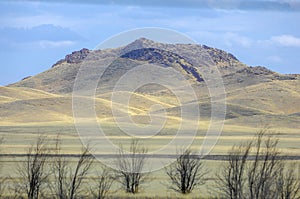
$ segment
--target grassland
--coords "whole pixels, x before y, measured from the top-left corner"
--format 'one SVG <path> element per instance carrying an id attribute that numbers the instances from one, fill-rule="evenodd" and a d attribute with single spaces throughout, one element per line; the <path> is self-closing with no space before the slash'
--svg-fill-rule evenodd
<path id="1" fill-rule="evenodd" d="M 3 126 L 0 127 L 0 136 L 6 140 L 2 146 L 2 153 L 8 156 L 1 157 L 2 175 L 12 177 L 7 182 L 10 186 L 18 180 L 17 169 L 17 165 L 24 161 L 24 157 L 16 156 L 12 154 L 25 154 L 32 143 L 34 143 L 38 136 L 45 135 L 51 140 L 55 139 L 59 133 L 63 141 L 62 149 L 65 154 L 78 154 L 81 149 L 81 142 L 74 125 L 66 123 L 54 123 L 51 125 L 47 124 L 41 125 L 33 124 L 35 125 Z M 149 173 L 148 180 L 143 186 L 140 193 L 134 195 L 134 198 L 145 198 L 149 197 L 154 198 L 208 198 L 212 195 L 216 195 L 215 175 L 219 170 L 223 162 L 219 160 L 204 160 L 205 167 L 210 172 L 207 178 L 207 183 L 197 189 L 192 193 L 186 196 L 182 196 L 181 194 L 169 189 L 170 184 L 163 168 Z M 226 125 L 217 143 L 211 152 L 213 154 L 224 155 L 230 150 L 233 145 L 251 140 L 257 129 L 248 127 Z M 297 130 L 288 129 L 288 131 L 275 131 L 280 140 L 279 147 L 283 155 L 289 155 L 298 156 L 300 152 L 300 145 L 299 147 L 300 136 Z M 165 129 L 165 134 L 149 138 L 144 142 L 150 151 L 155 150 L 163 146 L 173 138 L 173 133 L 174 129 Z M 102 127 L 108 132 L 107 138 L 117 145 L 129 143 L 131 138 L 125 135 L 120 136 L 117 129 L 109 124 Z M 112 188 L 113 198 L 117 197 L 124 198 L 133 196 L 124 192 L 119 183 L 115 183 Z M 199 150 L 204 137 L 204 132 L 200 130 L 194 140 L 192 147 L 195 150 Z M 93 178 L 96 171 L 100 168 L 101 162 L 96 161 L 88 177 Z M 111 151 L 106 151 L 104 147 L 101 153 L 106 154 L 111 153 Z M 73 157 L 69 157 L 70 161 L 75 161 Z M 174 153 L 178 148 L 174 147 Z M 52 143 L 54 148 L 54 141 Z"/>
<path id="2" fill-rule="evenodd" d="M 63 143 L 62 149 L 65 154 L 79 154 L 82 144 L 75 127 L 72 112 L 72 99 L 70 95 L 54 94 L 34 89 L 7 87 L 1 87 L 0 106 L 0 136 L 5 140 L 1 147 L 1 153 L 7 156 L 1 156 L 2 174 L 12 177 L 11 183 L 17 179 L 16 172 L 16 165 L 24 159 L 18 155 L 26 154 L 28 149 L 40 135 L 46 135 L 49 140 L 54 140 L 59 133 Z M 250 86 L 243 89 L 230 89 L 227 93 L 227 100 L 228 112 L 232 116 L 226 118 L 223 130 L 210 154 L 215 155 L 225 155 L 233 145 L 249 141 L 257 131 L 267 124 L 279 140 L 279 149 L 283 155 L 294 156 L 300 156 L 300 115 L 300 98 L 299 81 L 276 81 L 268 83 Z M 150 152 L 157 150 L 169 143 L 175 136 L 181 120 L 179 112 L 180 104 L 176 97 L 162 92 L 148 94 L 133 93 L 128 110 L 120 105 L 120 110 L 130 115 L 134 122 L 142 126 L 149 124 L 149 114 L 155 114 L 156 109 L 151 113 L 151 107 L 156 104 L 166 109 L 168 114 L 166 124 L 159 134 L 143 139 L 144 144 Z M 110 92 L 97 95 L 95 107 L 98 122 L 105 133 L 106 137 L 90 137 L 90 139 L 107 139 L 116 145 L 126 145 L 130 142 L 131 136 L 125 134 L 117 127 L 111 112 Z M 168 188 L 168 181 L 163 169 L 152 172 L 149 176 L 150 180 L 136 197 L 181 197 L 181 195 Z M 208 98 L 204 97 L 197 102 L 204 106 L 200 111 L 201 117 L 199 122 L 198 129 L 191 146 L 192 150 L 200 150 L 202 144 L 210 124 L 207 108 Z M 205 166 L 211 170 L 207 185 L 203 187 L 186 197 L 191 198 L 201 195 L 206 196 L 211 195 L 212 190 L 214 174 L 223 162 L 219 160 L 205 160 Z M 109 154 L 114 153 L 104 146 L 98 154 Z M 122 191 L 117 191 L 114 196 L 124 197 L 128 196 Z M 174 153 L 182 146 L 173 146 Z M 119 185 L 115 185 L 112 190 L 119 190 Z M 187 124 L 194 125 L 195 121 L 187 121 Z M 89 126 L 89 122 L 80 124 Z M 98 169 L 97 162 L 94 167 Z M 217 138 L 213 136 L 207 139 Z"/>

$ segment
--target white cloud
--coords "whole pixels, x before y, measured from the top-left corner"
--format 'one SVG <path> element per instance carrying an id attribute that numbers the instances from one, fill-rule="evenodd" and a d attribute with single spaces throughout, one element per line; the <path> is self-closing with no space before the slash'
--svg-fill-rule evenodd
<path id="1" fill-rule="evenodd" d="M 17 15 L 17 17 L 14 13 L 14 15 L 8 14 L 10 15 L 1 17 L 0 21 L 2 26 L 10 27 L 23 28 L 30 28 L 44 24 L 52 24 L 60 26 L 69 26 L 69 25 L 66 21 L 66 19 L 61 16 L 52 14 L 48 14 L 31 15 L 26 13 L 26 15 L 20 15 L 22 16 Z"/>
<path id="2" fill-rule="evenodd" d="M 18 50 L 25 49 L 27 48 L 32 49 L 61 48 L 72 46 L 84 40 L 80 35 L 70 29 L 52 25 L 53 24 L 42 24 L 44 25 L 37 26 L 30 28 L 20 28 L 8 27 L 0 28 L 0 34 L 1 36 L 0 41 L 0 45 L 5 46 L 5 49 Z"/>
<path id="3" fill-rule="evenodd" d="M 296 37 L 292 35 L 281 35 L 277 36 L 274 36 L 270 38 L 270 40 L 266 41 L 272 44 L 280 45 L 284 46 L 293 47 L 300 47 L 300 38 Z"/>
<path id="4" fill-rule="evenodd" d="M 225 41 L 228 46 L 232 46 L 233 44 L 237 44 L 244 47 L 248 47 L 252 45 L 252 40 L 250 38 L 243 36 L 240 35 L 236 33 L 229 32 L 227 33 L 226 33 L 224 37 L 225 37 Z"/>
<path id="5" fill-rule="evenodd" d="M 284 2 L 289 4 L 290 7 L 294 10 L 299 10 L 300 8 L 300 2 L 297 0 L 284 0 Z"/>
<path id="6" fill-rule="evenodd" d="M 67 41 L 69 40 L 61 41 L 52 41 L 46 40 L 42 40 L 38 42 L 38 45 L 42 48 L 58 48 L 71 46 L 75 44 L 75 42 L 73 41 Z"/>
<path id="7" fill-rule="evenodd" d="M 67 40 L 61 40 L 57 41 L 45 40 L 36 40 L 38 41 L 20 42 L 15 42 L 13 41 L 9 43 L 10 48 L 16 51 L 17 50 L 40 50 L 61 49 L 76 45 L 77 43 L 78 42 Z"/>

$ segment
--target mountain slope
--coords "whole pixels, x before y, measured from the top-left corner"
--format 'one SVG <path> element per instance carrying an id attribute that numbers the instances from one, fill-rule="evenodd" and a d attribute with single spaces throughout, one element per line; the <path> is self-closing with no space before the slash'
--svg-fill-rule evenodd
<path id="1" fill-rule="evenodd" d="M 114 87 L 121 77 L 129 71 L 142 64 L 154 64 L 162 68 L 172 68 L 180 72 L 183 76 L 195 89 L 198 100 L 191 103 L 200 107 L 201 119 L 208 121 L 211 113 L 210 98 L 201 70 L 202 65 L 194 65 L 189 58 L 196 53 L 210 55 L 210 59 L 218 68 L 223 80 L 226 92 L 227 113 L 226 118 L 230 124 L 247 125 L 252 125 L 261 121 L 284 127 L 300 128 L 300 75 L 285 75 L 274 72 L 264 67 L 249 67 L 242 63 L 230 53 L 203 45 L 185 44 L 164 44 L 141 38 L 125 46 L 114 49 L 94 50 L 83 49 L 72 53 L 56 63 L 49 70 L 6 87 L 1 87 L 0 106 L 1 123 L 54 122 L 72 122 L 72 101 L 71 96 L 75 79 L 80 67 L 86 64 L 92 65 L 89 75 L 84 77 L 87 83 L 98 80 L 99 74 L 103 72 L 96 91 L 96 112 L 99 119 L 110 123 L 114 122 L 111 110 L 111 104 L 110 100 Z M 149 121 L 149 113 L 158 114 L 163 110 L 150 110 L 153 105 L 158 104 L 167 111 L 168 125 L 174 125 L 180 121 L 181 105 L 175 95 L 165 87 L 153 84 L 141 87 L 132 94 L 129 105 L 129 109 L 123 105 L 119 106 L 120 110 L 129 115 L 138 123 L 145 124 Z M 158 78 L 172 78 L 179 86 L 183 83 L 175 77 L 166 77 L 162 76 Z M 112 63 L 104 68 L 107 59 L 115 59 Z M 96 64 L 101 62 L 101 66 Z"/>

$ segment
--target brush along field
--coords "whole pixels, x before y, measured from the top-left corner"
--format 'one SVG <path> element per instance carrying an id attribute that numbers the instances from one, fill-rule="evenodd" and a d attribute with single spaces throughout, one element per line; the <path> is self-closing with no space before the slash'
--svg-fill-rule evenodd
<path id="1" fill-rule="evenodd" d="M 183 195 L 171 189 L 171 185 L 170 180 L 165 171 L 165 168 L 148 173 L 145 173 L 145 179 L 144 183 L 142 183 L 138 193 L 133 195 L 125 192 L 121 184 L 116 181 L 113 184 L 109 193 L 112 198 L 209 198 L 218 197 L 220 193 L 218 187 L 219 183 L 216 176 L 224 164 L 224 161 L 216 160 L 202 160 L 204 166 L 205 172 L 208 172 L 205 178 L 205 184 L 198 187 L 191 193 L 186 195 Z M 7 195 L 13 195 L 13 189 L 16 184 L 22 182 L 20 177 L 17 173 L 18 166 L 24 164 L 24 157 L 2 157 L 0 162 L 2 167 L 2 176 L 9 178 L 5 182 L 8 188 L 5 194 Z M 93 179 L 96 179 L 97 173 L 101 173 L 103 166 L 99 161 L 95 160 L 93 164 L 91 169 L 85 179 L 82 189 L 87 191 L 82 193 L 90 196 L 89 189 L 94 185 Z M 73 163 L 73 170 L 77 159 L 73 157 L 67 157 L 66 160 L 72 165 Z M 287 160 L 284 164 L 296 164 L 299 168 L 300 164 L 299 160 L 290 161 L 292 160 Z M 47 165 L 49 167 L 48 171 L 51 171 L 50 166 L 52 162 L 48 160 Z M 300 172 L 297 173 L 297 178 L 300 178 Z M 51 191 L 47 190 L 50 193 L 45 195 L 50 195 Z"/>
<path id="2" fill-rule="evenodd" d="M 20 178 L 17 173 L 18 166 L 24 161 L 24 156 L 19 156 L 27 153 L 28 149 L 36 140 L 41 135 L 46 135 L 50 149 L 55 147 L 55 140 L 59 134 L 62 141 L 62 151 L 66 154 L 69 161 L 75 163 L 76 158 L 68 155 L 80 154 L 82 145 L 79 136 L 74 126 L 68 123 L 57 123 L 49 124 L 40 125 L 34 124 L 3 126 L 0 127 L 0 136 L 4 138 L 4 142 L 1 146 L 1 153 L 6 155 L 1 157 L 1 175 L 9 178 L 6 182 L 7 186 L 13 187 Z M 208 160 L 203 160 L 205 167 L 209 172 L 206 178 L 206 184 L 196 189 L 193 193 L 183 196 L 170 188 L 170 183 L 164 169 L 156 170 L 147 174 L 147 181 L 143 185 L 139 193 L 134 195 L 135 198 L 144 198 L 148 197 L 159 198 L 210 198 L 210 196 L 217 196 L 217 182 L 215 178 L 216 173 L 219 172 L 221 167 L 225 163 L 221 160 Z M 253 128 L 245 126 L 240 126 L 226 125 L 216 144 L 209 155 L 226 155 L 233 145 L 237 145 L 243 142 L 251 141 L 256 131 L 260 128 Z M 300 145 L 299 147 L 300 136 L 297 130 L 290 129 L 286 128 L 281 131 L 274 131 L 279 140 L 279 149 L 282 153 L 282 155 L 299 156 L 300 152 Z M 170 142 L 176 133 L 176 129 L 167 128 L 159 135 L 153 136 L 145 139 L 141 139 L 141 143 L 148 148 L 149 152 L 157 150 Z M 127 135 L 121 135 L 121 131 L 115 126 L 108 123 L 102 126 L 107 134 L 106 138 L 116 145 L 122 145 L 126 148 L 131 141 L 131 137 Z M 125 193 L 120 184 L 116 182 L 112 188 L 111 194 L 115 197 L 125 198 L 133 195 Z M 205 135 L 205 130 L 199 130 L 191 147 L 194 150 L 199 150 Z M 91 170 L 87 178 L 91 179 L 95 178 L 97 171 L 101 170 L 101 161 L 95 160 Z M 100 151 L 96 151 L 98 155 L 105 154 L 118 154 L 105 148 Z M 208 123 L 202 122 L 199 126 L 207 128 Z M 173 146 L 174 154 L 181 146 Z M 300 160 L 296 160 L 296 164 L 300 164 Z M 83 186 L 91 186 L 89 183 Z M 291 163 L 289 159 L 286 163 Z M 102 139 L 98 137 L 93 139 Z"/>
<path id="3" fill-rule="evenodd" d="M 21 154 L 26 154 L 29 148 L 41 134 L 47 136 L 50 149 L 55 147 L 55 140 L 58 134 L 63 141 L 62 146 L 62 152 L 68 155 L 80 153 L 82 145 L 79 137 L 74 126 L 69 124 L 55 124 L 51 125 L 44 125 L 0 126 L 1 136 L 5 139 L 1 147 L 1 153 L 7 155 L 1 157 L 1 175 L 10 178 L 6 181 L 6 185 L 12 187 L 19 181 L 20 177 L 17 172 L 18 167 L 24 160 L 24 156 L 18 156 Z M 198 188 L 192 193 L 185 196 L 170 189 L 170 181 L 164 169 L 157 170 L 147 174 L 147 179 L 140 189 L 140 193 L 134 195 L 135 198 L 167 198 L 209 198 L 212 196 L 217 196 L 217 183 L 215 175 L 220 169 L 224 162 L 220 160 L 208 160 L 206 158 L 203 162 L 205 167 L 209 172 L 206 178 L 206 184 Z M 210 154 L 221 155 L 226 155 L 233 145 L 251 140 L 258 129 L 247 127 L 227 125 L 212 150 Z M 279 149 L 283 155 L 298 156 L 300 153 L 300 145 L 299 147 L 300 136 L 296 130 L 288 129 L 282 132 L 274 131 L 280 140 Z M 149 152 L 157 150 L 171 141 L 174 136 L 175 129 L 165 129 L 165 133 L 142 140 L 142 143 L 148 148 Z M 128 146 L 131 140 L 130 136 L 124 135 L 120 136 L 116 127 L 106 125 L 103 127 L 108 133 L 107 138 L 116 145 L 122 144 L 124 147 Z M 125 193 L 120 184 L 116 182 L 111 189 L 111 193 L 114 198 L 117 197 L 124 198 L 133 197 L 132 194 Z M 87 176 L 89 183 L 83 186 L 93 186 L 89 184 L 91 179 L 95 178 L 97 171 L 101 170 L 101 161 L 95 160 L 91 170 Z M 191 147 L 194 150 L 199 150 L 204 138 L 204 132 L 199 131 L 197 134 Z M 107 149 L 103 148 L 103 150 L 97 152 L 98 155 L 105 154 L 105 155 L 115 153 Z M 67 157 L 68 160 L 75 165 L 76 158 L 72 157 Z M 174 154 L 181 146 L 173 146 Z M 300 164 L 299 159 L 295 163 Z"/>

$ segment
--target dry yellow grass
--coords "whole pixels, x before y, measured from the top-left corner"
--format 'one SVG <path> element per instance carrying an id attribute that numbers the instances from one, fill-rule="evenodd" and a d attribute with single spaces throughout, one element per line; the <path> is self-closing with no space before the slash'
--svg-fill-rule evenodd
<path id="1" fill-rule="evenodd" d="M 253 108 L 264 111 L 269 113 L 278 114 L 291 114 L 300 112 L 300 80 L 296 80 L 290 81 L 275 81 L 264 83 L 257 84 L 252 86 L 249 86 L 245 88 L 242 88 L 231 91 L 227 94 L 227 100 L 229 103 L 236 104 Z"/>
<path id="2" fill-rule="evenodd" d="M 300 125 L 299 116 L 279 115 L 283 113 L 287 114 L 300 112 L 299 107 L 300 90 L 298 86 L 299 81 L 276 81 L 247 87 L 243 89 L 232 90 L 228 92 L 227 103 L 236 107 L 254 109 L 267 115 L 240 116 L 236 118 L 226 119 L 223 131 L 218 143 L 215 147 L 212 152 L 216 154 L 223 154 L 234 144 L 251 138 L 258 129 L 267 124 L 278 132 L 283 142 L 281 148 L 284 153 L 300 154 L 300 148 L 297 144 L 300 140 L 299 130 Z M 22 152 L 29 140 L 33 140 L 36 134 L 44 133 L 50 136 L 54 136 L 58 133 L 63 133 L 67 143 L 66 152 L 71 153 L 76 153 L 80 142 L 74 127 L 74 121 L 72 113 L 72 97 L 69 95 L 53 94 L 33 89 L 12 87 L 0 87 L 1 94 L 0 99 L 0 105 L 1 109 L 0 116 L 0 133 L 9 140 L 5 146 L 7 153 L 16 152 Z M 117 108 L 126 114 L 130 115 L 133 121 L 141 125 L 147 125 L 150 120 L 149 114 L 158 114 L 150 108 L 154 105 L 159 105 L 169 111 L 166 122 L 161 134 L 152 138 L 153 149 L 157 149 L 171 139 L 182 121 L 177 109 L 180 111 L 180 104 L 174 95 L 161 95 L 161 93 L 150 94 L 130 93 L 131 97 L 130 102 L 128 107 L 121 104 L 116 104 Z M 117 144 L 120 140 L 129 138 L 128 136 L 122 137 L 111 111 L 111 102 L 109 99 L 110 93 L 99 95 L 95 100 L 97 117 L 97 121 L 106 128 L 109 137 Z M 209 118 L 201 117 L 199 123 L 199 131 L 194 143 L 193 147 L 197 148 L 202 142 L 204 134 L 210 126 Z M 90 119 L 86 118 L 79 121 L 89 126 Z M 202 98 L 200 103 L 205 103 L 209 102 L 207 98 Z M 191 126 L 197 121 L 184 121 Z M 275 99 L 275 96 L 282 96 L 282 99 Z M 65 128 L 73 128 L 64 132 Z M 13 131 L 17 128 L 17 132 Z"/>

